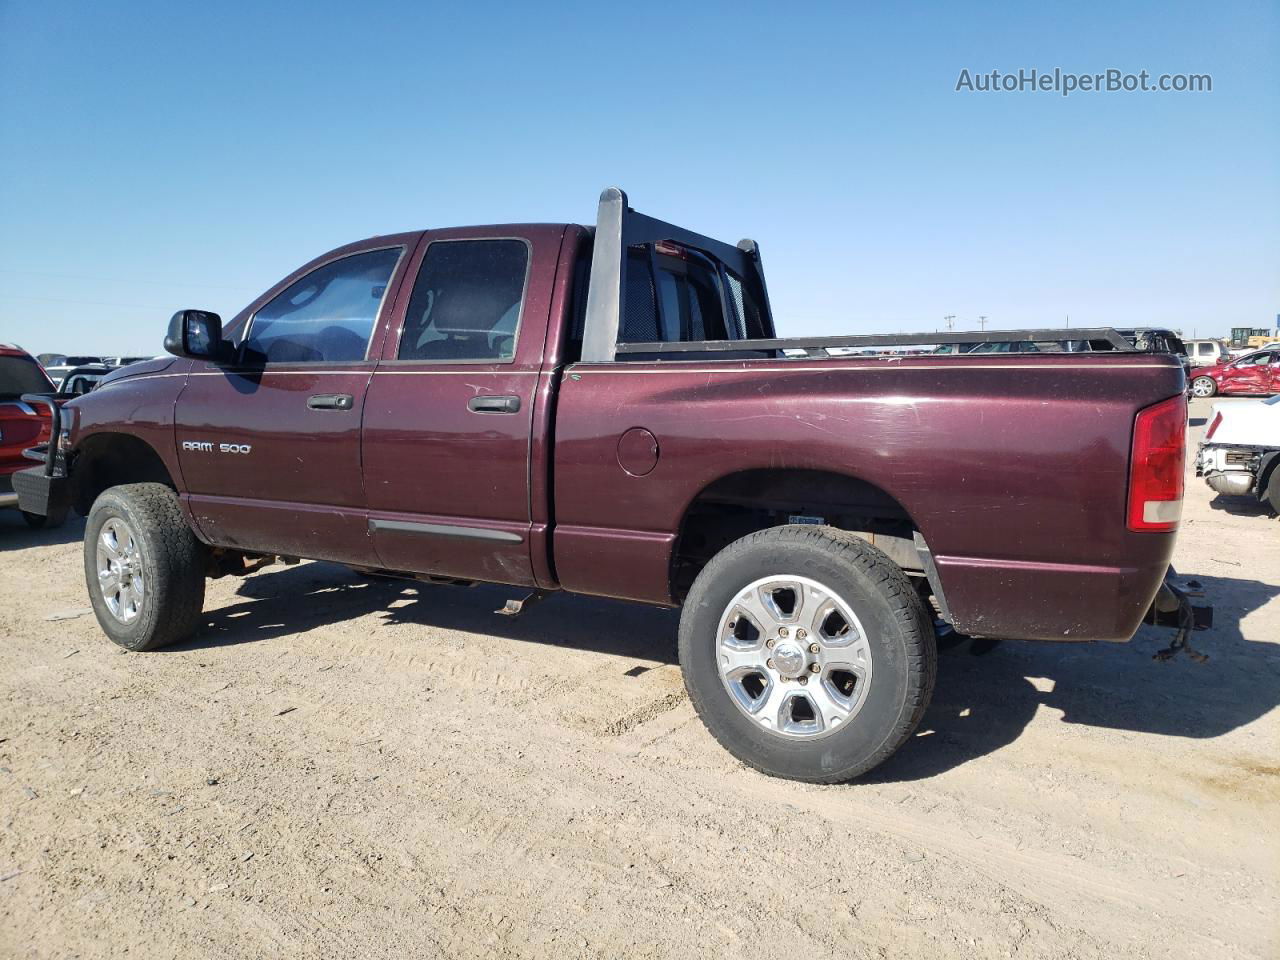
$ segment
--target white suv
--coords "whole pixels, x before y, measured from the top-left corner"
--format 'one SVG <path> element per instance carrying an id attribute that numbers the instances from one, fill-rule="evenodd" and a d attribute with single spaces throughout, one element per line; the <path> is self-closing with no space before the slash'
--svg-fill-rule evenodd
<path id="1" fill-rule="evenodd" d="M 1185 344 L 1188 358 L 1192 367 L 1216 365 L 1220 359 L 1228 359 L 1228 353 L 1225 347 L 1221 342 L 1214 340 L 1187 340 Z"/>

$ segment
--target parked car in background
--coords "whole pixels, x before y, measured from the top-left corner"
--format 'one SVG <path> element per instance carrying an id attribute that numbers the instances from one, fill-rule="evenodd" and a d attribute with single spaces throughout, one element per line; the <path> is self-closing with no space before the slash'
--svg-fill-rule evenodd
<path id="1" fill-rule="evenodd" d="M 76 369 L 76 365 L 62 364 L 51 364 L 43 367 L 44 371 L 53 384 L 55 389 L 60 389 L 63 381 L 71 370 Z"/>
<path id="2" fill-rule="evenodd" d="M 100 381 L 116 368 L 103 364 L 91 364 L 77 367 L 70 369 L 57 386 L 60 393 L 71 395 L 81 395 L 89 392 L 95 388 Z"/>
<path id="3" fill-rule="evenodd" d="M 1191 392 L 1193 396 L 1205 398 L 1217 395 L 1267 395 L 1280 393 L 1280 350 L 1263 350 L 1250 353 L 1236 359 L 1209 367 L 1195 368 L 1191 378 Z"/>
<path id="4" fill-rule="evenodd" d="M 1215 405 L 1196 459 L 1196 472 L 1217 493 L 1233 495 L 1255 495 L 1259 501 L 1265 500 L 1275 512 L 1280 513 L 1280 395 L 1262 401 Z"/>
<path id="5" fill-rule="evenodd" d="M 1242 347 L 1234 347 L 1228 350 L 1228 359 L 1237 359 L 1260 350 L 1273 350 L 1280 349 L 1280 341 L 1273 340 L 1269 341 L 1263 341 L 1259 340 L 1256 344 Z"/>
<path id="6" fill-rule="evenodd" d="M 0 507 L 13 508 L 18 506 L 18 498 L 13 488 L 12 475 L 20 469 L 31 466 L 31 462 L 23 457 L 23 450 L 49 440 L 51 416 L 47 408 L 23 403 L 21 396 L 28 393 L 47 393 L 53 390 L 53 384 L 35 359 L 18 347 L 0 344 Z M 46 517 L 33 513 L 23 513 L 29 525 L 39 527 L 46 525 Z"/>
<path id="7" fill-rule="evenodd" d="M 1191 367 L 1212 366 L 1227 359 L 1229 355 L 1227 349 L 1220 340 L 1191 340 L 1185 342 L 1185 348 Z"/>
<path id="8" fill-rule="evenodd" d="M 40 354 L 41 358 L 51 358 L 47 360 L 41 360 L 40 364 L 53 382 L 56 388 L 61 389 L 62 383 L 71 371 L 78 368 L 88 366 L 105 365 L 104 359 L 97 356 L 81 355 Z"/>

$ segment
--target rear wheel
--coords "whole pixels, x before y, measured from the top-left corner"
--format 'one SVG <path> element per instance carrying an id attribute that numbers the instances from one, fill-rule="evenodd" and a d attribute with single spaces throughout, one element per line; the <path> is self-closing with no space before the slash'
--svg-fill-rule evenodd
<path id="1" fill-rule="evenodd" d="M 770 775 L 818 783 L 842 782 L 863 774 L 895 752 L 913 732 L 930 700 L 936 671 L 936 650 L 931 619 L 905 574 L 881 552 L 859 538 L 831 528 L 793 525 L 758 532 L 735 542 L 716 555 L 695 580 L 681 616 L 680 659 L 690 699 L 713 736 L 739 759 Z"/>
<path id="2" fill-rule="evenodd" d="M 184 520 L 174 491 L 162 484 L 146 483 L 111 487 L 97 498 L 87 518 L 84 545 L 84 565 L 88 591 L 100 626 L 113 641 L 128 650 L 139 651 L 155 649 L 190 637 L 199 623 L 205 592 L 205 550 Z"/>
<path id="3" fill-rule="evenodd" d="M 1191 391 L 1194 396 L 1200 398 L 1209 398 L 1215 396 L 1218 391 L 1217 383 L 1213 378 L 1206 376 L 1201 376 L 1195 378 L 1192 382 Z"/>

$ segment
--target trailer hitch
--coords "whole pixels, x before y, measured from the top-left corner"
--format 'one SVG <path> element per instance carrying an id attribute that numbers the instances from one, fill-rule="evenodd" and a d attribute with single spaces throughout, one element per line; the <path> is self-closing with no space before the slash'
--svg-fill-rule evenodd
<path id="1" fill-rule="evenodd" d="M 1204 596 L 1197 581 L 1190 580 L 1181 585 L 1174 583 L 1176 572 L 1171 565 L 1144 621 L 1152 625 L 1174 627 L 1177 632 L 1169 646 L 1158 651 L 1153 655 L 1153 659 L 1162 662 L 1168 662 L 1184 651 L 1195 663 L 1206 663 L 1209 655 L 1197 651 L 1189 642 L 1189 635 L 1194 630 L 1205 630 L 1213 625 L 1213 608 L 1208 605 L 1192 605 L 1191 598 Z"/>

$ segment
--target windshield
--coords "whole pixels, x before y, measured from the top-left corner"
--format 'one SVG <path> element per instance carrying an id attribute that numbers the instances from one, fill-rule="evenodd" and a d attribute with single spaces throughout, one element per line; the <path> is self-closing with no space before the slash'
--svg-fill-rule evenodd
<path id="1" fill-rule="evenodd" d="M 0 356 L 0 398 L 15 398 L 24 393 L 45 393 L 52 392 L 53 386 L 46 375 L 34 360 L 20 356 Z"/>

